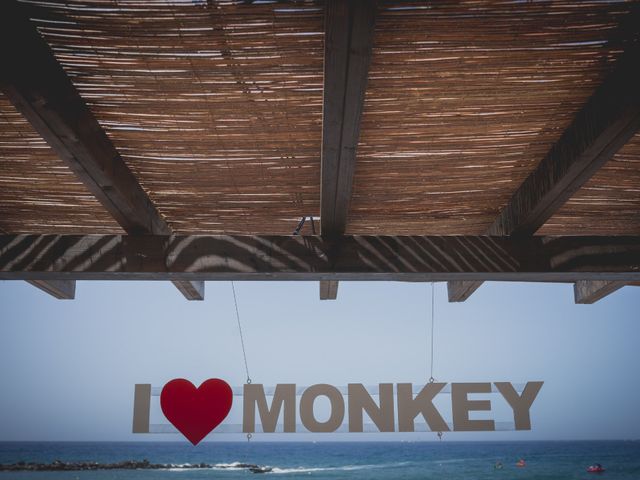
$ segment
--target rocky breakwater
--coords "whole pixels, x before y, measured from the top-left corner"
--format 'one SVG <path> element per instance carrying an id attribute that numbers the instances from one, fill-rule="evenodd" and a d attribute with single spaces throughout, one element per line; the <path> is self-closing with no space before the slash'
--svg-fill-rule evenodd
<path id="1" fill-rule="evenodd" d="M 243 463 L 223 464 L 214 465 L 205 463 L 185 464 L 160 464 L 152 463 L 145 459 L 141 461 L 135 461 L 131 460 L 113 463 L 83 462 L 65 462 L 58 460 L 51 463 L 44 463 L 26 462 L 22 461 L 12 464 L 0 464 L 0 471 L 72 471 L 109 470 L 146 470 L 191 469 L 245 469 L 253 473 L 267 473 L 273 470 L 271 467 L 261 466 L 254 464 Z"/>

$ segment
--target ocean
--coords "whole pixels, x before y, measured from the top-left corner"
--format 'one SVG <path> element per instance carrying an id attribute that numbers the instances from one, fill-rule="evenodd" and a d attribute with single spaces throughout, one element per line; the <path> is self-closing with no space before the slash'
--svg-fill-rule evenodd
<path id="1" fill-rule="evenodd" d="M 0 479 L 36 479 L 123 480 L 174 479 L 179 480 L 252 478 L 257 475 L 290 479 L 446 479 L 539 480 L 586 479 L 640 479 L 640 441 L 578 442 L 445 442 L 271 442 L 231 443 L 205 442 L 193 448 L 189 443 L 149 442 L 50 442 L 0 443 L 0 463 L 7 464 L 21 461 L 47 463 L 59 460 L 64 462 L 93 461 L 101 463 L 114 463 L 126 460 L 148 460 L 152 463 L 176 465 L 167 470 L 125 470 L 50 472 L 0 472 Z M 273 468 L 270 473 L 256 474 L 238 464 L 253 464 Z M 606 473 L 586 473 L 586 467 L 598 462 L 606 468 Z M 182 468 L 202 461 L 212 466 L 206 469 Z M 519 458 L 525 459 L 526 467 L 520 468 L 515 465 Z M 502 462 L 503 469 L 495 469 L 496 462 Z"/>

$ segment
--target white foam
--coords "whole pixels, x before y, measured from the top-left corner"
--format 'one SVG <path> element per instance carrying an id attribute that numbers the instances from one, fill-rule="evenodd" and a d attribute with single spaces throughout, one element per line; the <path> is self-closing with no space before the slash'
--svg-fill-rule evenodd
<path id="1" fill-rule="evenodd" d="M 396 463 L 376 464 L 351 465 L 320 467 L 307 467 L 301 466 L 284 468 L 264 466 L 259 467 L 272 470 L 264 473 L 283 474 L 299 474 L 329 471 L 354 471 L 372 469 L 391 468 L 409 464 L 411 462 L 394 462 Z M 242 466 L 243 462 L 234 462 L 230 463 L 218 463 L 207 469 L 211 470 L 222 471 L 234 471 L 245 470 L 248 468 Z M 178 472 L 200 470 L 206 470 L 187 463 L 185 464 L 172 464 L 168 471 Z"/>
<path id="2" fill-rule="evenodd" d="M 282 474 L 295 473 L 309 473 L 323 471 L 353 471 L 371 469 L 387 468 L 400 466 L 408 464 L 410 462 L 397 462 L 399 463 L 379 464 L 350 465 L 331 467 L 302 467 L 282 468 L 274 467 L 271 471 L 266 473 Z"/>
<path id="3" fill-rule="evenodd" d="M 241 466 L 241 462 L 233 462 L 231 463 L 219 463 L 214 465 L 215 467 L 222 468 L 237 468 L 240 464 Z"/>

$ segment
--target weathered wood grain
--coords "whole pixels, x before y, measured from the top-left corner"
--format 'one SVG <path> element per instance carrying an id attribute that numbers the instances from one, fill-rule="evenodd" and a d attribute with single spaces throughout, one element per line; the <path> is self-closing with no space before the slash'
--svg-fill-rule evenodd
<path id="1" fill-rule="evenodd" d="M 58 299 L 74 299 L 75 297 L 76 284 L 75 280 L 28 280 L 27 282 L 45 292 Z"/>
<path id="2" fill-rule="evenodd" d="M 588 281 L 583 280 L 575 282 L 574 286 L 574 296 L 576 304 L 592 304 L 612 293 L 625 286 L 625 282 L 621 281 Z"/>
<path id="3" fill-rule="evenodd" d="M 75 297 L 76 284 L 75 280 L 28 280 L 27 282 L 39 289 L 58 299 L 74 299 Z M 7 232 L 0 227 L 0 235 L 5 235 Z"/>
<path id="4" fill-rule="evenodd" d="M 556 281 L 574 282 L 580 280 L 640 281 L 640 237 L 536 237 L 434 236 L 397 237 L 389 236 L 346 236 L 336 240 L 328 240 L 315 236 L 121 236 L 114 235 L 62 236 L 0 235 L 0 279 L 37 279 L 52 280 L 79 279 L 222 280 L 385 280 L 419 281 L 482 280 Z"/>
<path id="5" fill-rule="evenodd" d="M 326 236 L 343 235 L 346 227 L 356 161 L 356 151 L 359 139 L 361 118 L 372 48 L 376 9 L 376 2 L 361 0 L 329 0 L 325 6 L 325 48 L 321 175 L 321 235 Z"/>
<path id="6" fill-rule="evenodd" d="M 325 236 L 341 235 L 345 232 L 349 210 L 360 130 L 360 125 L 372 48 L 377 2 L 361 0 L 329 0 L 325 5 L 325 46 L 321 173 L 321 234 Z M 320 300 L 337 299 L 338 282 L 320 283 Z"/>
<path id="7" fill-rule="evenodd" d="M 320 281 L 319 285 L 320 289 L 320 300 L 335 300 L 337 297 L 339 282 L 337 281 Z"/>
<path id="8" fill-rule="evenodd" d="M 467 300 L 483 282 L 479 281 L 453 281 L 447 283 L 448 298 L 449 302 L 463 302 Z"/>
<path id="9" fill-rule="evenodd" d="M 205 281 L 171 281 L 174 285 L 183 295 L 187 300 L 204 300 L 205 290 Z"/>

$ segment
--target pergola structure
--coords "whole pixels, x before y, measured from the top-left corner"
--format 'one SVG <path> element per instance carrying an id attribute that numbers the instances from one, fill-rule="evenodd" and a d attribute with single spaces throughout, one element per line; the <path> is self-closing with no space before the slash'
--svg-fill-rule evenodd
<path id="1" fill-rule="evenodd" d="M 573 282 L 577 303 L 590 303 L 625 285 L 640 283 L 640 2 L 584 0 L 406 2 L 350 0 L 305 1 L 169 0 L 3 0 L 0 4 L 1 39 L 0 168 L 0 279 L 25 280 L 59 298 L 74 298 L 76 279 L 170 279 L 188 300 L 204 298 L 204 280 L 279 279 L 320 281 L 320 298 L 336 298 L 339 280 L 449 281 L 449 300 L 463 301 L 486 280 Z"/>

